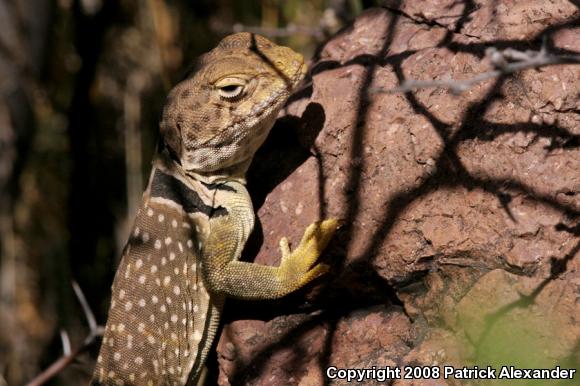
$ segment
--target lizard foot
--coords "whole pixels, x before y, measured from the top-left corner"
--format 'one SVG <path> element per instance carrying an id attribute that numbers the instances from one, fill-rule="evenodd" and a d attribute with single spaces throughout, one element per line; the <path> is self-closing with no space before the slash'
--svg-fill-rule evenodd
<path id="1" fill-rule="evenodd" d="M 314 223 L 308 226 L 300 243 L 294 251 L 290 250 L 288 241 L 285 237 L 280 240 L 280 248 L 282 253 L 282 257 L 279 269 L 279 278 L 289 292 L 299 288 L 328 271 L 328 265 L 321 263 L 314 265 L 321 253 L 327 246 L 338 226 L 338 221 L 334 219 L 329 219 L 324 221 Z"/>

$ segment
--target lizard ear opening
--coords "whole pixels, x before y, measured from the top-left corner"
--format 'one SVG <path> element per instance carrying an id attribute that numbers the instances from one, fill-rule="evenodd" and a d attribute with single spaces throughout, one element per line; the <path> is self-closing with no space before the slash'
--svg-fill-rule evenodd
<path id="1" fill-rule="evenodd" d="M 161 122 L 160 129 L 162 139 L 172 159 L 181 165 L 182 148 L 181 129 L 179 122 L 177 122 L 173 125 L 169 124 L 165 120 Z"/>
<path id="2" fill-rule="evenodd" d="M 169 146 L 163 142 L 168 152 L 171 159 L 176 163 L 181 166 L 182 166 L 181 160 L 180 158 L 174 150 Z"/>

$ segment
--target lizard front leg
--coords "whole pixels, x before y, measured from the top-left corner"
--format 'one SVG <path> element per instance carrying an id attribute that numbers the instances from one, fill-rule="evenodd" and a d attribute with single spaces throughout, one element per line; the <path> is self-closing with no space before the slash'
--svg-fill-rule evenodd
<path id="1" fill-rule="evenodd" d="M 227 296 L 251 300 L 280 298 L 296 290 L 328 271 L 328 265 L 315 262 L 328 244 L 338 225 L 337 221 L 332 219 L 314 223 L 307 228 L 301 242 L 295 250 L 291 251 L 286 238 L 282 238 L 280 242 L 282 256 L 280 265 L 276 267 L 238 261 L 242 250 L 249 234 L 248 224 L 253 224 L 253 219 L 247 219 L 254 214 L 249 199 L 245 194 L 239 194 L 229 205 L 229 215 L 210 219 L 210 233 L 201 251 L 202 271 L 209 291 Z"/>

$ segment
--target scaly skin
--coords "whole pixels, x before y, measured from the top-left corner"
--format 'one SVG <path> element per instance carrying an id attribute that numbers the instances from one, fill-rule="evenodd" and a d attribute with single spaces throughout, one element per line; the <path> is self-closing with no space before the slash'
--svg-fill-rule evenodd
<path id="1" fill-rule="evenodd" d="M 92 385 L 132 385 L 139 386 L 195 384 L 199 378 L 208 351 L 215 335 L 225 296 L 255 300 L 279 298 L 303 286 L 328 271 L 326 265 L 315 263 L 338 226 L 334 219 L 309 225 L 298 248 L 291 252 L 285 237 L 280 242 L 282 256 L 280 266 L 272 267 L 238 261 L 254 224 L 254 212 L 245 184 L 245 173 L 256 151 L 265 139 L 280 109 L 306 73 L 303 58 L 288 48 L 276 45 L 257 35 L 242 33 L 226 37 L 216 48 L 197 60 L 191 75 L 175 87 L 169 95 L 161 124 L 164 146 L 154 159 L 151 177 L 114 281 L 111 307 Z"/>

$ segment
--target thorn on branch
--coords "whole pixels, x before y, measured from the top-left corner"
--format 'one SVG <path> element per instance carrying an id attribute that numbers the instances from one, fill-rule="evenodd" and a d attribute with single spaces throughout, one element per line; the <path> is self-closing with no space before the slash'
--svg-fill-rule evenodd
<path id="1" fill-rule="evenodd" d="M 62 329 L 60 331 L 61 342 L 63 347 L 63 352 L 64 356 L 67 356 L 71 354 L 71 346 L 70 339 L 66 330 Z"/>

